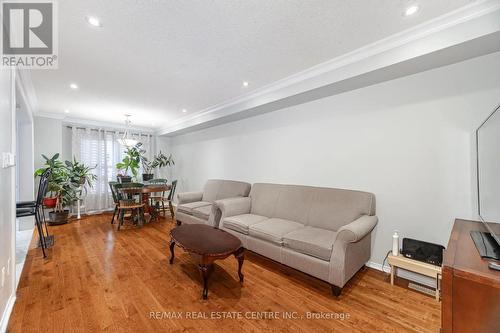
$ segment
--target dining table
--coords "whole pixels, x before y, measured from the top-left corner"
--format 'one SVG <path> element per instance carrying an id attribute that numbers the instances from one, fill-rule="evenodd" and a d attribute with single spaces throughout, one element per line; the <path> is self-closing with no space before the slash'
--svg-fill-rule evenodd
<path id="1" fill-rule="evenodd" d="M 144 184 L 144 187 L 129 187 L 118 189 L 123 193 L 128 195 L 141 194 L 142 203 L 144 204 L 144 210 L 145 214 L 149 214 L 150 220 L 157 220 L 159 215 L 159 206 L 152 206 L 150 203 L 150 197 L 151 193 L 159 193 L 169 191 L 172 185 L 164 184 Z"/>

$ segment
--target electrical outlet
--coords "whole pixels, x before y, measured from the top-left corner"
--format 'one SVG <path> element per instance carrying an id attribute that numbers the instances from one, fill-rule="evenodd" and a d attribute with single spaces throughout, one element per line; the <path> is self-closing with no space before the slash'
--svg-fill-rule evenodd
<path id="1" fill-rule="evenodd" d="M 5 282 L 5 271 L 6 271 L 5 267 L 2 267 L 1 276 L 1 286 L 3 289 Z"/>

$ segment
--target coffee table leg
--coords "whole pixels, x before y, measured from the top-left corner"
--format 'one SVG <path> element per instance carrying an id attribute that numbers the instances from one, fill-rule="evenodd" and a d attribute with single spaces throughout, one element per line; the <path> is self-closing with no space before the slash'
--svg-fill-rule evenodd
<path id="1" fill-rule="evenodd" d="M 238 261 L 238 274 L 240 282 L 243 282 L 244 280 L 244 276 L 241 271 L 244 261 L 244 253 L 245 251 L 243 247 L 242 246 L 235 254 L 235 256 Z"/>
<path id="2" fill-rule="evenodd" d="M 203 299 L 207 299 L 208 297 L 208 281 L 213 268 L 211 264 L 207 265 L 200 264 L 199 267 L 201 273 L 203 278 L 203 290 L 202 295 Z"/>
<path id="3" fill-rule="evenodd" d="M 173 264 L 174 258 L 174 253 L 175 241 L 172 239 L 171 238 L 170 245 L 170 251 L 171 255 L 169 263 L 172 264 Z"/>

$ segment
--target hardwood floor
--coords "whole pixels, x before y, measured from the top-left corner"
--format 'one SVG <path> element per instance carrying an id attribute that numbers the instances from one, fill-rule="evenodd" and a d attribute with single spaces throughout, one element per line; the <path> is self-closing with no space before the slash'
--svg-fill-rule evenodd
<path id="1" fill-rule="evenodd" d="M 232 257 L 216 262 L 209 289 L 209 298 L 205 301 L 201 299 L 201 275 L 190 257 L 176 247 L 176 262 L 169 266 L 169 230 L 175 225 L 169 218 L 150 223 L 140 230 L 126 223 L 121 231 L 116 231 L 116 225 L 110 225 L 110 215 L 99 215 L 72 222 L 66 225 L 50 227 L 50 231 L 55 234 L 56 244 L 49 252 L 49 259 L 43 260 L 40 249 L 30 248 L 17 293 L 17 298 L 9 324 L 8 332 L 182 332 L 233 331 L 256 332 L 260 331 L 317 332 L 438 332 L 440 324 L 440 304 L 431 297 L 400 286 L 390 286 L 387 274 L 370 269 L 361 270 L 347 285 L 338 299 L 331 295 L 330 286 L 326 283 L 247 251 L 243 271 L 246 279 L 243 285 L 239 284 L 236 260 Z M 335 318 L 307 318 L 308 312 L 316 316 L 329 315 Z M 217 318 L 225 315 L 240 318 Z M 269 318 L 255 319 L 260 316 Z"/>

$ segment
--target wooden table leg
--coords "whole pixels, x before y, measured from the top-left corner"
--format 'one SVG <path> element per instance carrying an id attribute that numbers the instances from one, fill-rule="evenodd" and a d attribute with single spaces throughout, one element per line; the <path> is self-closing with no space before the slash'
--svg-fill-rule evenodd
<path id="1" fill-rule="evenodd" d="M 142 193 L 142 201 L 144 205 L 144 209 L 150 216 L 150 221 L 158 219 L 157 218 L 157 216 L 156 211 L 153 206 L 150 205 L 150 193 L 146 192 L 144 193 Z"/>
<path id="2" fill-rule="evenodd" d="M 213 264 L 199 264 L 199 268 L 203 278 L 203 290 L 202 295 L 203 299 L 207 299 L 208 297 L 208 286 L 209 278 L 213 268 Z"/>
<path id="3" fill-rule="evenodd" d="M 171 264 L 173 264 L 174 258 L 174 253 L 175 241 L 172 239 L 171 238 L 170 245 L 170 250 L 171 256 L 169 262 Z"/>
<path id="4" fill-rule="evenodd" d="M 239 279 L 241 283 L 244 281 L 244 276 L 242 273 L 242 268 L 244 261 L 244 254 L 245 250 L 242 246 L 234 255 L 238 261 L 238 273 Z"/>
<path id="5" fill-rule="evenodd" d="M 396 268 L 395 266 L 391 265 L 391 274 L 390 272 L 391 285 L 394 285 L 394 276 Z"/>

